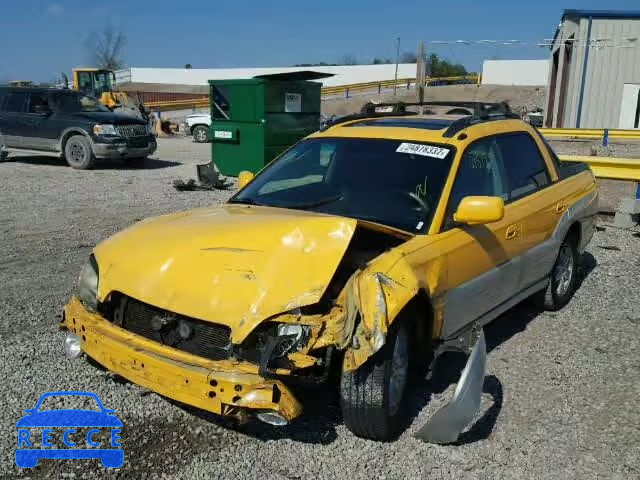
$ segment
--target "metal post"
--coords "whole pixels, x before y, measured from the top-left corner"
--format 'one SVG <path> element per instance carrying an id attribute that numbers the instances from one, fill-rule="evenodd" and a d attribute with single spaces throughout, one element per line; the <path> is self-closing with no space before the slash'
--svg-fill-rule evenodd
<path id="1" fill-rule="evenodd" d="M 416 83 L 418 98 L 418 102 L 422 103 L 424 100 L 424 94 L 426 75 L 426 68 L 425 47 L 424 42 L 420 40 L 418 47 L 417 69 L 416 76 Z"/>
<path id="2" fill-rule="evenodd" d="M 603 139 L 603 146 L 606 147 L 608 146 L 608 141 L 609 131 L 606 127 L 604 130 Z"/>
<path id="3" fill-rule="evenodd" d="M 636 194 L 636 199 L 639 200 L 640 200 L 640 182 L 637 182 L 636 185 L 637 185 Z"/>
<path id="4" fill-rule="evenodd" d="M 396 96 L 397 86 L 398 72 L 398 68 L 400 53 L 400 36 L 396 36 L 396 62 L 395 66 L 394 85 L 394 99 Z"/>

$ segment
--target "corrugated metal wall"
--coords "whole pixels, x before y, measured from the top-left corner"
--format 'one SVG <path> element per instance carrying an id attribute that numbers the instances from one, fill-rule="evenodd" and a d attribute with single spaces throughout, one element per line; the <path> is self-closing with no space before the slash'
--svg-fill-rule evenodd
<path id="1" fill-rule="evenodd" d="M 625 83 L 640 83 L 640 19 L 592 19 L 591 39 L 613 39 L 612 42 L 602 41 L 603 47 L 592 46 L 590 50 L 585 80 L 585 87 L 580 126 L 584 128 L 618 128 L 619 121 L 623 87 Z M 613 48 L 606 45 L 620 45 L 623 38 L 637 38 L 636 42 L 623 42 L 633 44 L 630 48 Z M 588 24 L 588 19 L 584 18 L 581 23 Z"/>
<path id="2" fill-rule="evenodd" d="M 554 95 L 553 110 L 545 115 L 551 115 L 553 126 L 560 127 L 558 121 L 562 120 L 564 127 L 576 128 L 580 109 L 580 128 L 618 128 L 620 115 L 623 88 L 625 83 L 640 83 L 640 19 L 606 19 L 592 18 L 590 41 L 586 72 L 583 72 L 583 68 L 590 21 L 588 17 L 565 19 L 553 46 L 552 53 L 559 51 L 559 63 L 555 78 L 555 89 L 550 88 L 548 93 Z M 573 44 L 572 52 L 568 72 L 568 81 L 564 98 L 561 89 L 563 67 L 566 60 L 564 43 L 568 41 Z M 581 109 L 580 106 L 580 93 L 584 74 L 584 90 Z M 636 41 L 624 40 L 637 37 Z M 619 48 L 626 44 L 630 48 Z M 549 82 L 554 82 L 552 77 Z"/>

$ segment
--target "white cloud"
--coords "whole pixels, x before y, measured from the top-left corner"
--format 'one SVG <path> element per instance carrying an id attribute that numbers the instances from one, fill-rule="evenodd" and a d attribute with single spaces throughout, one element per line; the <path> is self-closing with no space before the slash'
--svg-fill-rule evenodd
<path id="1" fill-rule="evenodd" d="M 47 13 L 52 16 L 60 16 L 64 14 L 64 7 L 58 4 L 50 4 L 47 8 Z"/>

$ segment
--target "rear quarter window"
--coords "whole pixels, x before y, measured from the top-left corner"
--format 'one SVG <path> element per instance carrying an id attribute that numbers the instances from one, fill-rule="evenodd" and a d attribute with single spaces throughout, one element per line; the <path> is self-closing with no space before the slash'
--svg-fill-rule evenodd
<path id="1" fill-rule="evenodd" d="M 550 178 L 547 165 L 535 141 L 526 133 L 515 133 L 496 137 L 496 141 L 500 151 L 507 176 L 510 193 L 510 200 L 514 200 L 530 194 L 550 184 Z"/>

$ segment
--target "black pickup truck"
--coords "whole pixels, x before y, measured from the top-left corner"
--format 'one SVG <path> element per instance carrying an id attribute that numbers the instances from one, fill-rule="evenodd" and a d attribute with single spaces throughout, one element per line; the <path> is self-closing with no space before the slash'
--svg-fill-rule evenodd
<path id="1" fill-rule="evenodd" d="M 0 160 L 4 160 L 10 152 L 25 152 L 37 155 L 48 155 L 64 158 L 71 167 L 78 169 L 91 168 L 97 159 L 119 159 L 142 160 L 155 151 L 157 147 L 156 140 L 147 122 L 133 116 L 117 114 L 105 107 L 95 98 L 76 91 L 38 87 L 8 87 L 0 86 Z"/>

